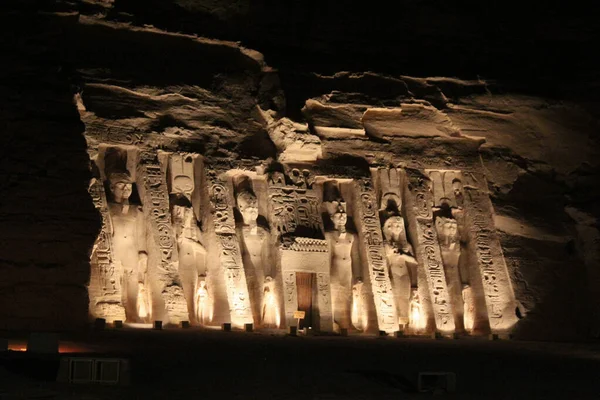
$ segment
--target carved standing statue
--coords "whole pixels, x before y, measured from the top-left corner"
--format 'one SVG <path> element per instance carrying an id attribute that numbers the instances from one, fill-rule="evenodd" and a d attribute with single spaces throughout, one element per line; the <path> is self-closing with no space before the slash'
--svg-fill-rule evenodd
<path id="1" fill-rule="evenodd" d="M 114 172 L 109 175 L 109 185 L 112 196 L 109 207 L 111 221 L 114 263 L 120 264 L 123 272 L 123 283 L 122 287 L 123 303 L 125 307 L 127 320 L 132 322 L 147 321 L 151 319 L 151 314 L 147 281 L 147 268 L 146 229 L 141 206 L 129 206 L 129 198 L 132 192 L 132 182 L 128 172 Z"/>
<path id="2" fill-rule="evenodd" d="M 189 315 L 194 316 L 198 315 L 199 311 L 196 307 L 195 294 L 199 288 L 200 284 L 198 277 L 205 275 L 206 271 L 205 261 L 206 257 L 206 250 L 201 241 L 201 233 L 196 220 L 191 204 L 184 205 L 174 205 L 172 211 L 173 223 L 177 239 L 179 255 L 179 273 L 181 277 L 183 289 L 185 296 Z M 198 319 L 196 323 L 203 324 Z"/>
<path id="3" fill-rule="evenodd" d="M 470 285 L 464 284 L 462 290 L 463 312 L 463 318 L 464 328 L 468 333 L 474 330 L 475 308 L 473 294 Z"/>
<path id="4" fill-rule="evenodd" d="M 241 239 L 242 256 L 251 303 L 254 321 L 260 321 L 264 324 L 273 324 L 272 320 L 265 322 L 263 319 L 264 310 L 263 309 L 266 286 L 265 276 L 270 276 L 272 273 L 269 260 L 269 235 L 267 230 L 256 223 L 259 215 L 257 198 L 253 193 L 248 190 L 244 190 L 237 194 L 237 206 L 243 219 L 243 225 L 241 228 Z M 273 287 L 269 291 L 270 295 L 274 297 L 275 293 Z M 267 310 L 266 315 L 270 315 L 275 311 L 271 310 Z M 273 299 L 272 305 L 276 306 L 276 301 Z"/>
<path id="5" fill-rule="evenodd" d="M 280 324 L 280 319 L 279 308 L 276 300 L 274 283 L 273 279 L 269 275 L 265 279 L 263 293 L 263 300 L 261 318 L 262 323 L 263 327 L 272 328 L 279 328 Z"/>
<path id="6" fill-rule="evenodd" d="M 417 288 L 412 288 L 411 293 L 410 307 L 410 311 L 409 328 L 414 331 L 417 332 L 423 328 L 424 322 L 422 314 L 422 310 L 419 296 Z"/>
<path id="7" fill-rule="evenodd" d="M 402 192 L 404 185 L 403 174 L 396 168 L 378 170 L 382 196 L 380 202 L 380 216 L 382 223 L 382 231 L 384 239 L 384 248 L 387 260 L 398 317 L 398 325 L 405 326 L 410 322 L 410 311 L 409 304 L 411 296 L 411 286 L 416 277 L 411 277 L 411 271 L 407 262 L 416 265 L 413 249 L 407 238 L 404 219 L 401 215 L 402 207 Z"/>
<path id="8" fill-rule="evenodd" d="M 384 246 L 388 263 L 394 296 L 397 309 L 398 319 L 399 325 L 406 325 L 409 321 L 409 303 L 411 292 L 411 281 L 410 270 L 406 261 L 416 263 L 416 261 L 412 255 L 412 246 L 408 243 L 405 231 L 404 218 L 397 216 L 391 216 L 385 220 L 383 228 L 383 233 L 385 241 Z"/>
<path id="9" fill-rule="evenodd" d="M 462 284 L 463 280 L 459 266 L 459 261 L 461 253 L 461 248 L 457 219 L 439 216 L 435 220 L 435 224 L 445 272 L 448 289 L 453 306 L 453 310 L 455 315 L 455 326 L 460 330 L 463 326 L 463 317 Z"/>
<path id="10" fill-rule="evenodd" d="M 358 330 L 362 331 L 366 330 L 368 321 L 367 308 L 365 301 L 364 284 L 361 278 L 357 278 L 352 288 L 352 325 Z"/>
<path id="11" fill-rule="evenodd" d="M 331 261 L 331 287 L 334 321 L 339 329 L 347 329 L 351 327 L 352 319 L 351 313 L 353 296 L 352 295 L 352 285 L 353 277 L 360 274 L 359 266 L 358 243 L 356 239 L 356 234 L 347 231 L 346 226 L 347 220 L 346 207 L 346 203 L 339 199 L 324 203 L 331 220 L 333 224 L 332 228 L 326 231 L 325 235 L 330 247 Z M 356 330 L 360 328 L 355 326 Z"/>
<path id="12" fill-rule="evenodd" d="M 197 323 L 201 325 L 205 325 L 211 322 L 212 312 L 211 313 L 212 306 L 212 302 L 210 301 L 208 289 L 206 285 L 206 277 L 201 275 L 198 279 L 198 286 L 195 295 L 195 309 L 196 313 L 195 315 Z"/>

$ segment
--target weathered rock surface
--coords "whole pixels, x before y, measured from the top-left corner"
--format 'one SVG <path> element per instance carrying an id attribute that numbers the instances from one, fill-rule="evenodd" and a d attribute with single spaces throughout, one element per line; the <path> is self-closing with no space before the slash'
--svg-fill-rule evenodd
<path id="1" fill-rule="evenodd" d="M 254 34 L 243 20 L 256 12 L 242 4 L 216 7 L 202 2 L 83 2 L 72 4 L 49 2 L 48 13 L 3 11 L 2 54 L 7 57 L 0 67 L 0 86 L 4 99 L 0 110 L 1 164 L 0 181 L 0 329 L 74 329 L 88 322 L 86 285 L 89 278 L 89 254 L 101 224 L 87 191 L 90 175 L 88 149 L 103 138 L 164 149 L 193 151 L 208 157 L 272 159 L 302 161 L 352 156 L 381 164 L 392 162 L 394 155 L 410 155 L 416 164 L 426 158 L 451 159 L 462 152 L 480 153 L 496 213 L 496 224 L 522 316 L 515 333 L 521 337 L 563 340 L 582 339 L 600 335 L 600 273 L 598 239 L 600 156 L 597 108 L 593 94 L 582 99 L 579 83 L 571 85 L 572 91 L 544 86 L 554 79 L 534 79 L 532 64 L 519 76 L 515 68 L 505 73 L 486 61 L 478 66 L 497 81 L 406 77 L 400 73 L 461 75 L 459 69 L 445 65 L 416 70 L 417 61 L 405 61 L 402 69 L 378 60 L 382 73 L 334 72 L 342 69 L 369 70 L 368 49 L 341 51 L 346 59 L 362 59 L 358 64 L 329 63 L 318 70 L 314 53 L 331 54 L 337 39 L 329 32 L 327 43 L 313 47 L 311 56 L 268 53 L 288 45 L 301 28 L 285 28 L 285 35 L 264 39 L 271 31 L 267 22 Z M 279 73 L 267 66 L 261 54 L 235 43 L 196 37 L 196 33 L 237 40 L 244 35 L 281 68 Z M 306 49 L 311 38 L 324 34 L 327 23 L 315 24 L 296 46 Z M 462 76 L 472 77 L 479 71 L 471 66 Z M 521 89 L 531 79 L 538 90 Z M 387 38 L 382 48 L 394 48 L 395 43 Z M 497 45 L 494 55 L 503 54 L 509 50 Z M 316 22 L 325 17 L 316 13 L 311 17 Z M 203 31 L 199 21 L 210 22 Z M 295 12 L 315 11 L 313 6 Z M 142 25 L 151 22 L 162 29 Z M 428 59 L 443 58 L 428 53 Z M 566 73 L 565 80 L 576 80 Z"/>

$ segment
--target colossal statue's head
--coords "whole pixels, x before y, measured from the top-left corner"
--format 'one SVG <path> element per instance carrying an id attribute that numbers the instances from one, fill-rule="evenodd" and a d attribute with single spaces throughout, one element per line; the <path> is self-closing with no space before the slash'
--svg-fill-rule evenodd
<path id="1" fill-rule="evenodd" d="M 453 219 L 449 218 L 440 217 L 436 219 L 436 228 L 440 243 L 443 245 L 447 245 L 458 241 L 458 228 L 457 221 Z"/>
<path id="2" fill-rule="evenodd" d="M 114 201 L 118 203 L 128 200 L 132 192 L 132 181 L 130 176 L 128 172 L 114 172 L 109 175 L 109 179 L 110 189 L 113 195 Z"/>
<path id="3" fill-rule="evenodd" d="M 255 195 L 248 191 L 241 191 L 237 196 L 237 202 L 238 208 L 244 220 L 244 224 L 249 225 L 255 225 L 258 217 L 258 203 L 257 199 Z"/>
<path id="4" fill-rule="evenodd" d="M 403 217 L 398 216 L 390 216 L 385 222 L 383 228 L 383 234 L 386 239 L 390 241 L 396 241 L 403 235 L 405 230 Z"/>
<path id="5" fill-rule="evenodd" d="M 347 222 L 346 203 L 340 200 L 341 201 L 332 201 L 325 204 L 327 211 L 335 228 L 336 229 L 340 229 L 344 228 Z"/>

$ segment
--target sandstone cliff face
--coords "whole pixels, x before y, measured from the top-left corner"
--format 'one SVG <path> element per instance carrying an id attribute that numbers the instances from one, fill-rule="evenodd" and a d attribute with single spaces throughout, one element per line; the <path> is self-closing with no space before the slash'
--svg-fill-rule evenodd
<path id="1" fill-rule="evenodd" d="M 600 293 L 598 181 L 600 170 L 599 124 L 594 100 L 566 94 L 562 99 L 530 90 L 519 90 L 518 77 L 505 75 L 505 83 L 447 78 L 408 77 L 400 74 L 417 70 L 406 60 L 402 68 L 379 62 L 380 72 L 335 72 L 340 65 L 331 63 L 319 68 L 315 57 L 306 57 L 303 65 L 298 57 L 268 53 L 294 41 L 285 35 L 265 41 L 272 31 L 265 22 L 255 33 L 239 21 L 257 11 L 243 4 L 220 8 L 204 2 L 164 2 L 162 6 L 131 1 L 103 2 L 86 1 L 74 4 L 51 3 L 47 11 L 4 11 L 1 18 L 11 34 L 1 36 L 7 57 L 0 70 L 4 98 L 0 116 L 2 133 L 0 225 L 0 329 L 76 329 L 88 322 L 86 285 L 89 279 L 89 254 L 101 224 L 87 191 L 90 178 L 89 153 L 93 153 L 94 141 L 104 138 L 168 150 L 194 151 L 208 158 L 281 159 L 303 153 L 303 161 L 352 156 L 379 164 L 392 163 L 394 156 L 409 156 L 418 163 L 421 159 L 449 157 L 464 151 L 479 151 L 496 213 L 495 220 L 519 305 L 520 320 L 515 333 L 523 338 L 582 339 L 599 335 Z M 193 33 L 258 43 L 266 56 L 235 43 L 196 37 Z M 375 70 L 363 59 L 366 51 L 355 56 L 362 61 L 341 69 Z M 312 32 L 294 45 L 305 50 L 310 38 L 323 32 Z M 427 68 L 413 75 L 443 74 L 444 68 Z M 321 49 L 312 52 L 332 53 L 332 33 Z M 193 19 L 199 15 L 211 16 L 203 29 Z M 270 69 L 271 58 L 282 71 Z M 446 75 L 461 75 L 450 67 Z"/>

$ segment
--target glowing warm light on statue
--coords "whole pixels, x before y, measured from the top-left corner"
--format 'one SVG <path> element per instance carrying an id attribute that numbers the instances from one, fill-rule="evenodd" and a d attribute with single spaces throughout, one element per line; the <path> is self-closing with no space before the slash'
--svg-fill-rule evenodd
<path id="1" fill-rule="evenodd" d="M 158 158 L 149 150 L 136 157 L 115 145 L 113 154 L 98 152 L 100 174 L 89 188 L 95 204 L 102 214 L 103 225 L 91 256 L 90 313 L 109 322 L 120 320 L 131 326 L 150 328 L 152 319 L 163 320 L 165 325 L 183 321 L 204 326 L 229 321 L 239 329 L 252 322 L 256 327 L 279 328 L 295 324 L 294 311 L 309 310 L 305 324 L 326 331 L 349 328 L 365 332 L 369 323 L 374 330 L 421 332 L 428 330 L 454 332 L 456 320 L 468 331 L 479 330 L 479 321 L 484 318 L 474 299 L 484 299 L 492 332 L 509 330 L 514 323 L 514 297 L 491 216 L 489 200 L 484 189 L 477 189 L 476 181 L 456 171 L 429 170 L 424 174 L 397 168 L 373 168 L 371 178 L 339 178 L 324 171 L 292 168 L 284 163 L 267 172 L 194 163 L 197 155 L 163 154 Z M 461 274 L 471 266 L 480 270 L 483 287 L 471 281 L 474 275 Z M 463 195 L 462 181 L 468 183 L 470 198 Z M 205 185 L 208 193 L 196 190 Z M 204 176 L 195 176 L 202 169 Z"/>
<path id="2" fill-rule="evenodd" d="M 418 291 L 417 289 L 413 289 L 412 291 L 410 303 L 410 320 L 409 325 L 414 331 L 418 331 L 423 328 L 422 323 L 424 320 L 421 310 L 421 306 Z"/>
<path id="3" fill-rule="evenodd" d="M 411 310 L 410 325 L 414 327 L 416 329 L 420 329 L 421 317 L 421 315 L 420 308 L 414 306 Z"/>
<path id="4" fill-rule="evenodd" d="M 208 293 L 205 281 L 200 281 L 200 283 L 196 293 L 196 298 L 197 302 L 196 307 L 196 316 L 198 321 L 202 326 L 208 322 L 212 321 L 212 307 L 209 307 L 208 297 Z"/>
<path id="5" fill-rule="evenodd" d="M 353 286 L 352 291 L 353 296 L 351 318 L 353 326 L 358 330 L 362 331 L 366 330 L 366 327 L 368 319 L 367 312 L 364 306 L 362 288 L 363 290 L 363 282 L 359 278 Z"/>
<path id="6" fill-rule="evenodd" d="M 264 295 L 263 299 L 264 303 L 262 318 L 263 325 L 267 327 L 271 326 L 280 327 L 281 319 L 279 309 L 275 298 L 274 289 L 274 282 L 270 276 L 265 279 Z"/>
<path id="7" fill-rule="evenodd" d="M 144 284 L 140 282 L 138 285 L 138 315 L 140 319 L 144 321 L 148 321 L 150 313 L 149 297 Z"/>

